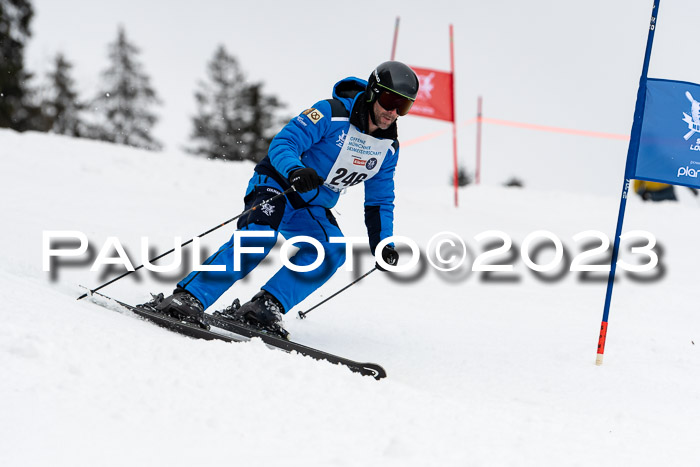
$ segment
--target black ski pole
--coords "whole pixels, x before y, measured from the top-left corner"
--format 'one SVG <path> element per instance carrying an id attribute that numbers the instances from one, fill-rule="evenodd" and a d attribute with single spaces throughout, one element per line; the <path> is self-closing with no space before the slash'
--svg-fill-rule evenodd
<path id="1" fill-rule="evenodd" d="M 263 202 L 244 211 L 238 215 L 199 235 L 194 238 L 200 238 L 224 226 L 248 213 L 255 211 L 263 205 L 271 202 L 295 190 L 293 186 L 283 192 L 278 194 Z M 121 275 L 91 290 L 77 298 L 78 301 L 110 284 L 144 267 L 144 263 L 134 269 L 133 271 L 128 271 Z M 175 248 L 174 248 L 156 257 L 149 259 L 149 264 L 175 251 Z M 195 239 L 193 238 L 181 244 L 181 248 L 191 243 Z"/>
<path id="2" fill-rule="evenodd" d="M 304 312 L 300 311 L 298 313 L 300 319 L 305 319 L 306 315 L 316 308 L 328 301 L 347 289 L 366 277 L 377 269 L 376 265 L 374 268 L 369 271 L 341 289 L 329 297 L 325 299 L 308 310 Z"/>

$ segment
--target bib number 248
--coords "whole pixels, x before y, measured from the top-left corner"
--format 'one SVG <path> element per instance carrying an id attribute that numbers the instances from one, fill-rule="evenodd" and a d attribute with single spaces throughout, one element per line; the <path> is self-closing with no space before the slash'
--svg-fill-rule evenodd
<path id="1" fill-rule="evenodd" d="M 345 168 L 341 168 L 337 169 L 335 175 L 331 181 L 330 180 L 330 185 L 338 187 L 348 187 L 353 186 L 361 182 L 367 178 L 367 174 L 364 174 L 356 172 L 351 172 L 348 174 L 349 171 Z"/>

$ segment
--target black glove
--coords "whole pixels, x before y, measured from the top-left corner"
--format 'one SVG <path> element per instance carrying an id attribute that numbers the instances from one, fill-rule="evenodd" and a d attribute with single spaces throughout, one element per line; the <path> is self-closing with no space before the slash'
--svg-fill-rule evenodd
<path id="1" fill-rule="evenodd" d="M 324 181 L 313 168 L 307 167 L 293 170 L 288 177 L 289 182 L 293 185 L 296 191 L 300 193 L 305 193 L 319 187 Z"/>
<path id="2" fill-rule="evenodd" d="M 391 266 L 394 266 L 398 264 L 399 254 L 394 248 L 394 247 L 390 245 L 386 245 L 381 252 L 381 256 L 385 263 Z M 387 270 L 381 266 L 377 262 L 376 267 L 381 271 L 387 272 Z"/>

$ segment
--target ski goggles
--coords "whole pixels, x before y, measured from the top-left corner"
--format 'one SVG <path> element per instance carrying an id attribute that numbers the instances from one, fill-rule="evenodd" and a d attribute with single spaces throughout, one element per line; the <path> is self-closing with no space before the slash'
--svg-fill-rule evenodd
<path id="1" fill-rule="evenodd" d="M 382 91 L 378 98 L 379 105 L 383 108 L 388 111 L 396 110 L 399 116 L 404 116 L 409 113 L 414 101 L 413 100 L 390 91 Z"/>

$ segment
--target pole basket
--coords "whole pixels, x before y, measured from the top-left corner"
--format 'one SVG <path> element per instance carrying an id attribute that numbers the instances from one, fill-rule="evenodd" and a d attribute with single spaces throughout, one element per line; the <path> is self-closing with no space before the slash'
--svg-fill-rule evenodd
<path id="1" fill-rule="evenodd" d="M 606 339 L 608 322 L 604 321 L 601 324 L 598 346 L 596 361 L 596 365 L 598 366 L 602 365 L 603 361 L 605 344 Z"/>

